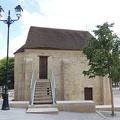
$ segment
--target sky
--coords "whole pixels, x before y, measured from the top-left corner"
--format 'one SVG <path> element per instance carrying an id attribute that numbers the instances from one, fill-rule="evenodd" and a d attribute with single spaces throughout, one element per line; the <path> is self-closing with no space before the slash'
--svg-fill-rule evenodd
<path id="1" fill-rule="evenodd" d="M 22 16 L 19 21 L 17 21 L 10 25 L 9 47 L 9 56 L 14 56 L 14 52 L 18 49 L 23 45 L 25 44 L 30 26 L 46 27 L 55 28 L 65 29 L 80 30 L 88 31 L 92 34 L 94 35 L 92 31 L 95 30 L 97 25 L 101 25 L 106 22 L 110 23 L 114 23 L 113 31 L 120 37 L 120 7 L 119 0 L 0 0 L 0 4 L 4 10 L 4 16 L 0 19 L 4 19 L 6 20 L 8 16 L 8 10 L 10 10 L 10 13 L 11 19 L 17 19 L 14 9 L 17 5 L 21 5 L 22 9 L 23 7 L 23 12 Z M 1 21 L 0 22 L 0 59 L 6 57 L 7 41 L 7 25 Z"/>

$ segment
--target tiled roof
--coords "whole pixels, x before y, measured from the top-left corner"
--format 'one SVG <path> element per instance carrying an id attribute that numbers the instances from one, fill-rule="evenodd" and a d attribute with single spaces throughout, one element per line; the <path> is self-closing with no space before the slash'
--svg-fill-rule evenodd
<path id="1" fill-rule="evenodd" d="M 29 31 L 27 39 L 25 45 L 21 47 L 21 48 L 16 51 L 17 52 L 23 52 L 25 48 L 26 49 L 49 49 L 66 50 L 79 50 L 85 46 L 86 45 L 86 41 L 85 40 L 90 37 L 92 37 L 92 35 L 87 31 L 70 30 L 63 29 L 47 28 L 39 27 L 35 27 L 31 26 Z"/>

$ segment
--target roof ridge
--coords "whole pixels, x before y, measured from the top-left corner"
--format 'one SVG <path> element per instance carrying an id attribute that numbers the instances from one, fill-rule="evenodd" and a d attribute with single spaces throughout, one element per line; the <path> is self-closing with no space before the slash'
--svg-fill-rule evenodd
<path id="1" fill-rule="evenodd" d="M 58 28 L 46 27 L 33 26 L 30 26 L 30 30 L 32 28 L 36 28 L 41 29 L 39 28 L 44 29 L 50 29 L 59 30 L 63 30 L 67 31 L 65 30 L 70 31 L 78 31 L 81 32 L 79 31 L 84 32 L 90 32 L 86 30 L 80 30 L 76 29 L 78 30 L 74 29 L 64 28 Z"/>

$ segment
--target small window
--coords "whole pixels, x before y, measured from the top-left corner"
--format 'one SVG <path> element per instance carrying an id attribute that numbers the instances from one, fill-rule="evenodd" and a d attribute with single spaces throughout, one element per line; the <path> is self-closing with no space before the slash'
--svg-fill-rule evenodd
<path id="1" fill-rule="evenodd" d="M 93 89 L 89 87 L 85 87 L 84 90 L 84 94 L 85 100 L 93 100 Z"/>

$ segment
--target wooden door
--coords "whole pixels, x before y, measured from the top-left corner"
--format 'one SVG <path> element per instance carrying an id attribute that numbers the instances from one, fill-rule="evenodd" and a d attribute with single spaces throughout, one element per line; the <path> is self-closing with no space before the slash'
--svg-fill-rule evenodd
<path id="1" fill-rule="evenodd" d="M 40 58 L 39 62 L 40 60 L 39 65 L 39 79 L 47 79 L 47 71 L 48 67 L 47 69 L 48 61 L 48 57 L 46 56 L 40 56 Z"/>
<path id="2" fill-rule="evenodd" d="M 85 89 L 84 87 L 84 92 L 85 100 L 93 100 L 93 93 L 92 88 L 90 88 L 86 87 Z"/>

